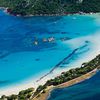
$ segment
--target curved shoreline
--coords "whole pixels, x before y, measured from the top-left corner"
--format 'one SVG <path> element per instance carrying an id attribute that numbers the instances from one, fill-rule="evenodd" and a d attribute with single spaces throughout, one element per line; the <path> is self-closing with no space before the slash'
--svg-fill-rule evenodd
<path id="1" fill-rule="evenodd" d="M 85 15 L 89 14 L 89 15 L 93 14 L 97 14 L 100 13 L 100 12 L 94 12 L 96 13 L 92 12 L 87 13 L 83 12 L 79 12 L 73 13 L 64 14 L 66 13 L 60 14 L 37 14 L 31 15 L 33 14 L 28 15 L 24 15 L 24 16 L 17 14 L 16 15 L 9 13 L 11 12 L 6 12 L 8 11 L 6 10 L 10 8 L 0 7 L 1 11 L 2 10 L 6 13 L 10 15 L 16 16 L 19 17 L 36 17 L 41 16 L 39 17 L 45 16 L 43 17 L 50 16 L 50 17 L 57 16 L 64 16 L 77 15 Z"/>
<path id="2" fill-rule="evenodd" d="M 27 84 L 27 86 L 28 86 L 28 85 Z"/>
<path id="3" fill-rule="evenodd" d="M 99 69 L 95 68 L 97 69 L 95 69 L 89 72 L 88 73 L 81 76 L 77 78 L 73 79 L 69 81 L 56 86 L 51 86 L 47 87 L 46 92 L 44 93 L 40 93 L 38 97 L 38 95 L 33 98 L 34 99 L 31 98 L 30 100 L 32 99 L 33 100 L 47 100 L 50 95 L 50 94 L 52 91 L 53 90 L 58 88 L 62 88 L 69 87 L 73 85 L 77 84 L 86 80 L 90 78 L 94 75 L 96 74 Z"/>

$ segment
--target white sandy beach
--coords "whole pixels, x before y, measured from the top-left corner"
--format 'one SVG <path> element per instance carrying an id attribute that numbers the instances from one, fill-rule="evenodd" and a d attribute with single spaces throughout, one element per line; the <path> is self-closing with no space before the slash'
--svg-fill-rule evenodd
<path id="1" fill-rule="evenodd" d="M 90 48 L 91 50 L 88 52 L 82 57 L 80 58 L 82 59 L 78 59 L 77 62 L 72 63 L 71 66 L 70 66 L 66 68 L 59 68 L 55 71 L 52 71 L 54 72 L 50 74 L 38 82 L 35 81 L 40 78 L 40 77 L 44 75 L 49 71 L 46 71 L 42 73 L 38 76 L 37 75 L 35 79 L 33 75 L 33 77 L 22 82 L 20 82 L 11 86 L 0 89 L 0 96 L 4 95 L 8 95 L 6 96 L 13 94 L 18 94 L 18 92 L 25 89 L 30 88 L 32 87 L 36 89 L 38 86 L 39 85 L 40 85 L 44 84 L 47 80 L 59 75 L 61 72 L 66 71 L 72 68 L 80 67 L 82 63 L 87 62 L 91 60 L 97 56 L 99 53 L 100 55 L 100 33 L 99 29 L 94 35 L 91 35 L 79 38 L 76 38 L 70 41 L 70 39 L 68 42 L 64 42 L 64 44 L 68 43 L 72 45 L 72 48 L 76 48 L 76 46 L 79 46 L 79 42 L 81 46 L 81 42 L 89 40 L 88 41 L 92 44 Z M 97 19 L 97 24 L 100 25 L 100 20 Z M 92 15 L 94 16 L 95 15 L 96 17 L 100 15 L 96 14 Z"/>

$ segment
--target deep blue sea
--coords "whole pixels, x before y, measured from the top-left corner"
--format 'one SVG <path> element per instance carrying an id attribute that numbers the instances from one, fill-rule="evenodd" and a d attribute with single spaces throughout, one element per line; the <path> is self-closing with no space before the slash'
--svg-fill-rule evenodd
<path id="1" fill-rule="evenodd" d="M 53 77 L 57 73 L 59 69 L 60 72 L 72 67 L 76 67 L 92 58 L 100 51 L 100 42 L 99 44 L 100 36 L 99 32 L 100 30 L 100 21 L 99 19 L 100 15 L 78 15 L 53 17 L 17 17 L 9 15 L 0 10 L 0 89 L 5 88 L 11 86 L 15 84 L 19 84 L 23 82 L 24 82 L 25 85 L 25 80 L 32 78 L 36 81 L 35 79 L 40 78 L 42 74 L 43 75 L 44 75 L 57 65 L 63 59 L 71 54 L 74 50 L 78 48 L 78 50 L 68 59 L 60 65 L 55 70 L 52 74 L 53 74 Z M 52 41 L 47 41 L 50 39 L 55 39 Z M 3 92 L 1 91 L 0 91 L 1 94 Z M 58 100 L 62 100 L 64 99 L 60 99 Z"/>
<path id="2" fill-rule="evenodd" d="M 47 99 L 50 100 L 100 100 L 100 72 L 97 73 L 97 74 L 88 80 L 84 80 L 86 81 L 80 83 L 67 88 L 57 89 L 53 90 L 49 98 Z"/>

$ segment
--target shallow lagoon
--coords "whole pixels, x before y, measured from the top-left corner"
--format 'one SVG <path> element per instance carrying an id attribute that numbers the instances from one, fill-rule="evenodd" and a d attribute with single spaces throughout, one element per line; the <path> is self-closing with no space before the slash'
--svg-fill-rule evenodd
<path id="1" fill-rule="evenodd" d="M 49 17 L 16 17 L 8 15 L 1 11 L 0 12 L 0 88 L 5 88 L 6 86 L 10 86 L 13 84 L 21 82 L 28 79 L 32 77 L 38 76 L 42 74 L 43 75 L 48 71 L 49 71 L 64 58 L 70 54 L 74 49 L 79 48 L 79 50 L 69 59 L 63 64 L 58 68 L 61 69 L 66 69 L 70 67 L 71 66 L 73 66 L 72 63 L 76 63 L 78 62 L 80 58 L 85 58 L 82 56 L 86 56 L 89 52 L 90 53 L 94 47 L 94 39 L 92 42 L 90 38 L 93 34 L 96 39 L 96 33 L 100 28 L 100 24 L 97 24 L 96 19 L 95 17 L 88 15 L 81 15 L 83 16 L 77 15 L 69 16 Z M 52 42 L 48 42 L 44 43 L 42 38 L 50 38 L 52 37 L 56 40 Z M 38 40 L 39 44 L 38 45 L 34 45 L 34 40 Z M 87 37 L 90 36 L 89 38 Z"/>

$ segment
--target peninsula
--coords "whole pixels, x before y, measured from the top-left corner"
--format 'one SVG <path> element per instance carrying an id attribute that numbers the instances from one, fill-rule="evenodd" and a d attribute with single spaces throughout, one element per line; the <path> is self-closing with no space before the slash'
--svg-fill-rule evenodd
<path id="1" fill-rule="evenodd" d="M 68 70 L 70 71 L 63 72 L 58 76 L 54 78 L 49 80 L 43 85 L 38 86 L 38 87 L 35 91 L 34 88 L 30 88 L 26 90 L 22 90 L 18 95 L 14 95 L 8 96 L 3 95 L 0 100 L 39 100 L 43 99 L 41 100 L 46 100 L 49 94 L 53 89 L 57 88 L 61 88 L 70 86 L 83 81 L 91 77 L 95 74 L 96 74 L 97 70 L 98 72 L 100 68 L 100 55 L 98 55 L 98 56 L 89 62 L 85 63 L 83 63 L 81 67 L 72 69 Z"/>

